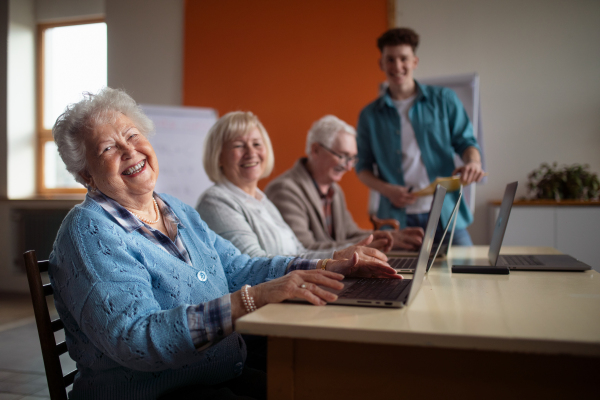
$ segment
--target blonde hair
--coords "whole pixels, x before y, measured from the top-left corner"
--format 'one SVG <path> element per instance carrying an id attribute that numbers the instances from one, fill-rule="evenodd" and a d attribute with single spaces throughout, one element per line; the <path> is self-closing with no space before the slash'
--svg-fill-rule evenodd
<path id="1" fill-rule="evenodd" d="M 234 111 L 226 114 L 217 121 L 210 129 L 204 141 L 203 159 L 203 163 L 205 171 L 210 180 L 216 183 L 223 182 L 225 178 L 219 165 L 223 147 L 225 143 L 247 133 L 253 129 L 258 128 L 267 151 L 266 160 L 266 167 L 260 179 L 268 177 L 272 171 L 274 166 L 274 158 L 273 151 L 270 139 L 264 127 L 257 117 L 251 112 Z"/>

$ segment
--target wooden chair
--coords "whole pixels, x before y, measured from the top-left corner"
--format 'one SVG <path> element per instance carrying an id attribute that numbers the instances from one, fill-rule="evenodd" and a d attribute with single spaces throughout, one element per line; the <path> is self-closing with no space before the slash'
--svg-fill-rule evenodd
<path id="1" fill-rule="evenodd" d="M 37 261 L 35 251 L 31 250 L 24 253 L 24 258 L 37 327 L 40 341 L 50 396 L 52 400 L 67 400 L 67 395 L 66 388 L 72 384 L 78 369 L 76 369 L 63 376 L 60 358 L 59 356 L 67 352 L 67 346 L 65 340 L 57 344 L 53 333 L 65 328 L 59 318 L 51 321 L 49 312 L 45 297 L 53 295 L 53 289 L 50 284 L 43 285 L 40 273 L 48 271 L 49 261 Z"/>
<path id="2" fill-rule="evenodd" d="M 373 225 L 373 230 L 379 230 L 383 227 L 388 225 L 394 230 L 399 230 L 400 226 L 399 221 L 391 218 L 389 219 L 381 219 L 376 216 L 378 210 L 380 198 L 380 194 L 373 190 L 369 190 L 368 211 L 369 216 L 370 220 Z"/>
<path id="3" fill-rule="evenodd" d="M 383 226 L 387 226 L 387 225 L 391 226 L 394 230 L 398 230 L 400 229 L 400 225 L 398 221 L 394 219 L 381 219 L 375 216 L 375 214 L 371 214 L 370 217 L 370 221 L 372 222 L 374 231 L 375 230 L 380 230 Z"/>

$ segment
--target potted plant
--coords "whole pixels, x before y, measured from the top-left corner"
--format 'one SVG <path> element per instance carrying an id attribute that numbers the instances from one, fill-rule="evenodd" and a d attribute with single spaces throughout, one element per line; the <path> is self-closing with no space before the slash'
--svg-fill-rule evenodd
<path id="1" fill-rule="evenodd" d="M 540 167 L 532 171 L 528 176 L 528 190 L 533 199 L 547 199 L 554 200 L 558 202 L 562 200 L 576 200 L 587 201 L 599 199 L 600 191 L 600 183 L 596 174 L 589 172 L 589 165 L 574 164 L 570 166 L 565 166 L 559 167 L 555 161 L 552 165 L 543 162 Z"/>

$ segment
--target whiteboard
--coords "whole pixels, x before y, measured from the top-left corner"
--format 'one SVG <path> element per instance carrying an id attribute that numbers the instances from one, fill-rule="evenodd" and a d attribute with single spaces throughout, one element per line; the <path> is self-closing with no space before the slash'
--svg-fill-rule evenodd
<path id="1" fill-rule="evenodd" d="M 200 194 L 213 184 L 204 171 L 202 159 L 204 140 L 209 130 L 217 120 L 218 116 L 216 110 L 208 108 L 186 107 L 175 107 L 148 105 L 141 105 L 144 112 L 153 122 L 155 126 L 155 134 L 149 138 L 156 153 L 159 165 L 159 175 L 155 189 L 156 192 L 172 195 L 189 205 L 195 207 Z"/>

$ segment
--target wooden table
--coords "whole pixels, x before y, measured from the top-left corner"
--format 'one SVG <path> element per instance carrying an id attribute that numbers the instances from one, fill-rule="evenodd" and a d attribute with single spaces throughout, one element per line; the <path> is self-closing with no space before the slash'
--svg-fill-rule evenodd
<path id="1" fill-rule="evenodd" d="M 594 271 L 580 272 L 538 272 L 512 271 L 510 275 L 451 274 L 449 265 L 452 259 L 487 258 L 487 246 L 453 247 L 449 259 L 438 261 L 426 276 L 418 296 L 405 309 L 391 309 L 339 306 L 318 307 L 298 304 L 269 305 L 236 321 L 238 332 L 268 336 L 268 399 L 318 399 L 459 398 L 463 399 L 554 398 L 600 398 L 600 274 Z M 501 253 L 522 254 L 558 254 L 553 248 L 506 247 Z"/>

